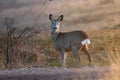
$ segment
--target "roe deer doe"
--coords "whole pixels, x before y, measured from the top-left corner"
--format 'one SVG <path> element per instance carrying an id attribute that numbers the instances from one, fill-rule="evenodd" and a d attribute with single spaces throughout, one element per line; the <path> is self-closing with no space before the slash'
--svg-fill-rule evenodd
<path id="1" fill-rule="evenodd" d="M 78 54 L 79 51 L 85 51 L 88 57 L 89 61 L 89 65 L 91 65 L 91 59 L 90 55 L 88 51 L 88 46 L 90 43 L 90 39 L 89 39 L 87 34 L 85 32 L 81 31 L 64 32 L 62 32 L 58 31 L 60 30 L 61 22 L 63 19 L 63 15 L 59 16 L 57 19 L 53 19 L 53 18 L 52 14 L 49 15 L 49 19 L 51 22 L 51 37 L 54 44 L 55 49 L 61 54 L 62 66 L 63 67 L 65 67 L 66 60 L 67 54 L 67 52 L 72 51 L 75 57 L 77 64 L 78 65 L 80 65 L 81 59 L 80 61 L 80 56 Z"/>

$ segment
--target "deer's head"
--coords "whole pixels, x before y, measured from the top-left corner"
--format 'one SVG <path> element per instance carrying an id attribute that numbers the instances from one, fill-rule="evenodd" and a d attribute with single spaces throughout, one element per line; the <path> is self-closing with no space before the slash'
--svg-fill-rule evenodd
<path id="1" fill-rule="evenodd" d="M 59 32 L 60 27 L 61 23 L 61 22 L 63 19 L 63 15 L 61 15 L 56 19 L 54 19 L 52 14 L 49 15 L 49 19 L 51 22 L 51 27 L 52 31 L 57 32 Z"/>

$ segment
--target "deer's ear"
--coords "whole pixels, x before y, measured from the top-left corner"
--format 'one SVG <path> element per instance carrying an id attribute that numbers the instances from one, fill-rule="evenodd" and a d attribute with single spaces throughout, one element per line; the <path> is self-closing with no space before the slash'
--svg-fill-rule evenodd
<path id="1" fill-rule="evenodd" d="M 52 20 L 52 16 L 53 18 L 52 14 L 49 14 L 49 20 Z"/>
<path id="2" fill-rule="evenodd" d="M 60 21 L 62 21 L 64 16 L 62 15 L 60 16 L 59 16 L 57 20 Z"/>

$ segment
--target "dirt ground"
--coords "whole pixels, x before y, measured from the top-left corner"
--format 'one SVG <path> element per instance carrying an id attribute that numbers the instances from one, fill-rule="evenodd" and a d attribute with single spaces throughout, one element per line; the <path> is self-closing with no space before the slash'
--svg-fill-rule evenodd
<path id="1" fill-rule="evenodd" d="M 89 67 L 73 68 L 60 68 L 56 67 L 52 68 L 54 67 L 40 68 L 36 68 L 32 67 L 34 68 L 22 68 L 18 69 L 6 70 L 0 70 L 0 80 L 103 80 L 104 78 L 104 74 L 110 73 L 109 72 L 109 68 L 107 67 Z"/>

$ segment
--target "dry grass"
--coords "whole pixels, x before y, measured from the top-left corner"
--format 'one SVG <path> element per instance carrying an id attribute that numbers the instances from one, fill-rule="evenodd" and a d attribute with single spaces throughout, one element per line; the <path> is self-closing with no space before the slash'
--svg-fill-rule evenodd
<path id="1" fill-rule="evenodd" d="M 15 51 L 17 51 L 15 56 L 16 58 L 14 59 L 18 61 L 16 65 L 18 67 L 42 66 L 61 66 L 60 56 L 59 53 L 56 52 L 54 48 L 51 40 L 49 34 L 42 34 L 42 36 L 39 36 L 39 35 L 32 39 L 28 40 L 24 42 L 24 45 L 22 45 Z M 89 35 L 91 40 L 90 51 L 93 60 L 92 61 L 92 65 L 99 66 L 103 66 L 110 65 L 114 63 L 118 63 L 119 64 L 118 60 L 115 59 L 119 59 L 120 53 L 119 54 L 120 50 L 120 32 L 119 34 L 120 30 L 118 26 L 118 28 L 115 27 L 115 28 L 102 29 L 98 31 L 92 31 L 88 32 Z M 74 67 L 75 65 L 75 60 L 72 53 L 69 54 L 67 61 L 67 66 L 70 67 Z M 88 60 L 85 54 L 84 53 L 80 54 L 80 55 L 82 59 L 82 66 L 84 66 L 88 64 Z M 0 64 L 1 68 L 5 67 L 2 65 L 4 64 L 3 62 L 5 58 L 4 59 L 4 54 L 3 52 L 0 56 Z M 4 40 L 1 39 L 1 40 L 4 44 Z"/>
<path id="2" fill-rule="evenodd" d="M 119 28 L 117 29 L 108 29 L 100 30 L 95 32 L 91 32 L 90 35 L 92 43 L 91 47 L 92 51 L 93 54 L 97 54 L 95 58 L 97 58 L 94 60 L 98 60 L 96 61 L 101 63 L 101 64 L 105 63 L 106 64 L 111 64 L 111 61 L 114 62 L 116 61 L 112 59 L 112 55 L 116 55 L 115 56 L 117 55 L 115 54 L 120 55 L 118 52 L 119 52 L 120 48 L 119 44 L 120 46 L 120 36 L 119 38 L 120 32 L 119 34 L 120 30 Z M 103 61 L 105 62 L 102 62 Z"/>
<path id="3" fill-rule="evenodd" d="M 62 29 L 64 31 L 68 31 L 72 30 L 81 29 L 85 30 L 88 32 L 90 36 L 92 43 L 90 46 L 91 55 L 93 59 L 93 60 L 92 64 L 95 65 L 99 66 L 102 65 L 110 65 L 112 60 L 114 62 L 116 61 L 110 58 L 112 57 L 108 55 L 111 53 L 112 55 L 116 54 L 116 49 L 119 53 L 120 47 L 120 39 L 119 34 L 120 36 L 120 30 L 119 28 L 113 29 L 102 29 L 101 28 L 106 26 L 111 27 L 114 25 L 115 25 L 119 24 L 120 18 L 119 12 L 120 14 L 119 7 L 120 7 L 119 3 L 120 1 L 118 0 L 73 0 L 60 0 L 62 1 L 56 0 L 54 0 L 47 4 L 46 9 L 43 13 L 44 13 L 41 18 L 39 24 L 42 29 L 48 29 L 48 23 L 49 25 L 48 18 L 48 14 L 52 13 L 55 14 L 60 15 L 58 14 L 63 14 L 65 15 L 64 22 Z M 52 43 L 48 34 L 46 34 L 42 36 L 46 36 L 45 38 L 41 37 L 38 38 L 33 41 L 29 41 L 24 44 L 26 45 L 21 46 L 20 54 L 18 55 L 27 56 L 23 59 L 24 58 L 20 57 L 23 62 L 20 61 L 22 64 L 20 65 L 25 65 L 23 64 L 24 60 L 26 64 L 29 59 L 26 59 L 28 57 L 26 54 L 30 54 L 29 57 L 30 57 L 37 55 L 37 59 L 29 58 L 32 59 L 33 59 L 33 63 L 36 62 L 38 66 L 60 66 L 60 61 L 59 54 L 55 51 Z M 0 21 L 6 16 L 14 16 L 20 23 L 17 25 L 26 25 L 26 23 L 29 24 L 28 26 L 32 24 L 34 19 L 35 15 L 38 15 L 40 11 L 40 6 L 42 5 L 34 4 L 33 5 L 25 6 L 18 8 L 12 8 L 4 10 L 0 15 L 1 18 Z M 72 54 L 71 54 L 68 59 L 68 63 L 67 61 L 68 66 L 73 66 L 75 61 Z M 82 58 L 82 64 L 85 65 L 86 65 L 88 61 L 85 55 L 83 54 L 81 54 Z M 0 63 L 1 67 L 3 65 L 4 57 L 1 57 L 5 54 L 0 54 Z M 97 29 L 101 29 L 101 30 L 95 31 L 88 31 L 87 30 L 91 30 L 89 29 L 93 30 Z M 0 40 L 3 43 L 5 43 L 3 39 L 1 37 Z M 34 64 L 31 64 L 28 66 L 33 65 L 34 67 Z M 30 11 L 29 8 L 30 7 L 32 7 Z M 41 59 L 43 60 L 41 63 Z M 36 1 L 40 2 L 38 0 Z M 33 43 L 34 45 L 31 44 Z"/>
<path id="4" fill-rule="evenodd" d="M 105 73 L 104 76 L 104 80 L 119 80 L 120 78 L 120 58 L 119 60 L 120 54 L 120 22 L 120 9 L 119 11 L 120 4 L 119 6 L 120 1 L 118 0 L 60 0 L 62 1 L 56 0 L 54 0 L 48 4 L 46 9 L 47 10 L 43 12 L 44 14 L 41 18 L 39 24 L 37 25 L 40 25 L 41 29 L 49 29 L 48 24 L 49 24 L 48 19 L 48 14 L 52 13 L 57 15 L 62 14 L 65 16 L 63 25 L 62 30 L 65 31 L 69 31 L 79 29 L 86 30 L 86 31 L 89 35 L 91 40 L 90 51 L 93 60 L 92 61 L 92 65 L 95 66 L 109 66 L 109 72 Z M 52 42 L 48 33 L 46 34 L 41 34 L 34 38 L 25 42 L 24 45 L 20 46 L 19 49 L 16 49 L 16 55 L 14 55 L 14 60 L 15 62 L 13 66 L 14 68 L 27 67 L 34 67 L 32 66 L 40 67 L 44 67 L 55 66 L 60 67 L 61 65 L 60 56 L 55 50 L 53 46 Z M 5 10 L 1 13 L 0 14 L 0 29 L 3 25 L 2 24 L 2 20 L 7 16 L 14 16 L 19 23 L 16 24 L 19 25 L 24 25 L 29 24 L 28 26 L 34 23 L 34 19 L 35 15 L 38 15 L 40 11 L 39 5 L 34 5 L 27 7 L 28 6 L 24 6 L 19 8 L 13 8 Z M 70 67 L 75 67 L 75 60 L 72 54 L 70 53 L 67 60 L 67 66 Z M 5 56 L 1 49 L 0 50 L 0 68 L 3 69 L 4 67 Z M 82 66 L 87 66 L 88 62 L 86 55 L 82 53 L 81 55 L 82 61 Z M 5 45 L 5 38 L 1 37 L 2 34 L 0 34 L 0 42 Z M 31 10 L 27 10 L 29 9 L 29 7 L 32 7 Z M 42 27 L 45 26 L 47 27 Z M 99 29 L 101 30 L 96 30 Z"/>
<path id="5" fill-rule="evenodd" d="M 111 65 L 109 70 L 111 70 L 109 72 L 111 73 L 105 74 L 105 80 L 119 80 L 120 78 L 120 57 L 119 59 L 120 55 L 119 51 L 120 53 L 120 47 L 119 49 L 115 48 L 114 50 L 110 48 L 108 50 L 110 54 L 110 57 L 113 59 L 111 60 L 110 61 L 112 65 Z M 114 63 L 113 64 L 113 62 L 114 62 Z"/>
<path id="6" fill-rule="evenodd" d="M 92 52 L 96 51 L 94 52 L 98 54 L 96 55 L 99 55 L 100 58 L 100 55 L 102 59 L 100 60 L 97 56 L 95 60 L 96 60 L 100 63 L 103 62 L 107 62 L 108 65 L 109 63 L 109 68 L 108 66 L 109 72 L 104 74 L 105 76 L 104 75 L 104 80 L 119 80 L 120 78 L 120 67 L 119 69 L 120 65 L 120 61 L 119 56 L 120 58 L 120 52 L 119 54 L 120 50 L 120 35 L 119 37 L 120 33 L 119 34 L 120 30 L 119 28 L 120 26 L 114 26 L 113 28 L 109 28 L 105 29 L 105 28 L 102 30 L 94 32 L 92 32 L 93 36 L 92 34 L 92 41 L 94 42 L 92 46 L 90 47 L 94 48 L 91 50 L 95 50 Z M 105 59 L 106 57 L 106 61 Z"/>
<path id="7" fill-rule="evenodd" d="M 117 64 L 112 64 L 109 69 L 109 73 L 105 74 L 105 76 L 104 80 L 119 80 L 120 78 L 120 63 L 119 65 L 120 61 L 120 58 L 119 60 L 120 55 L 113 55 L 118 57 L 116 58 L 114 58 L 116 63 Z"/>

